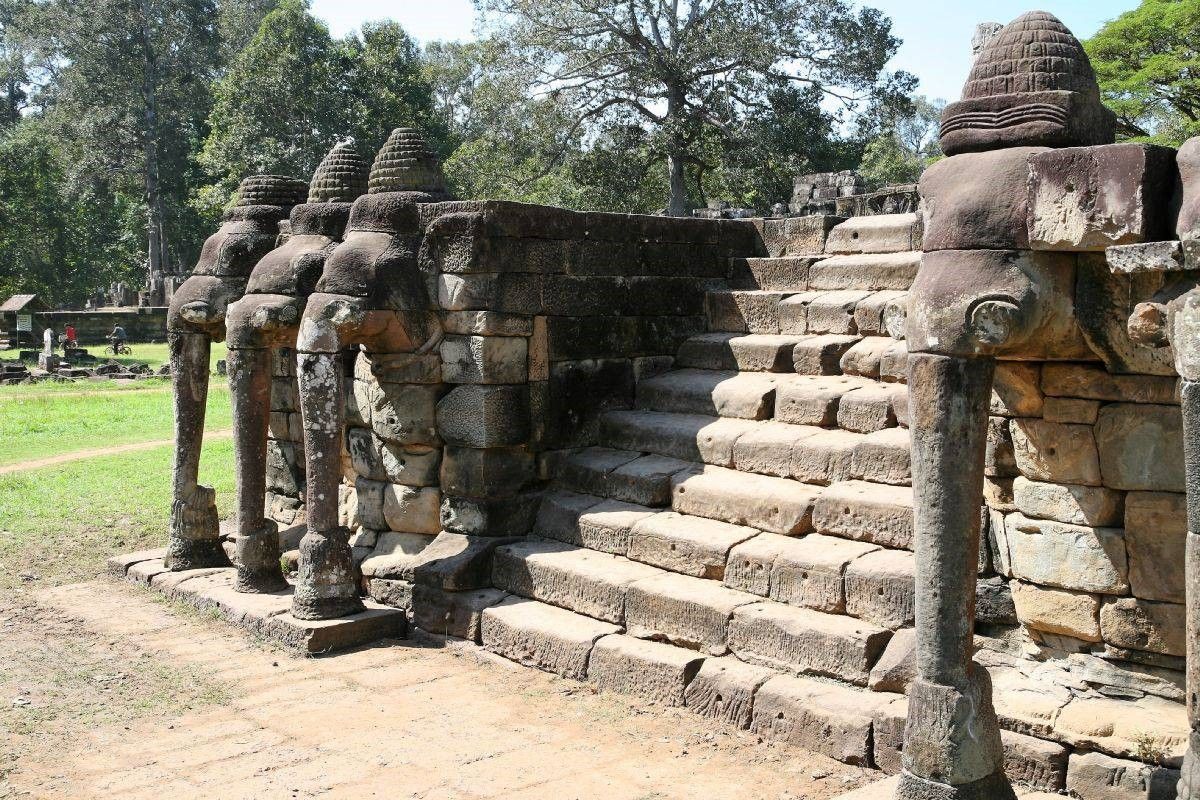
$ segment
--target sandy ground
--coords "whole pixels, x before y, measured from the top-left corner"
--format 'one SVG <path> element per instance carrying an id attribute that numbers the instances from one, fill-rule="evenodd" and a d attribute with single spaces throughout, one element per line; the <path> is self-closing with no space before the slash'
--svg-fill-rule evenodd
<path id="1" fill-rule="evenodd" d="M 93 798 L 505 798 L 513 800 L 656 800 L 705 798 L 715 800 L 825 800 L 878 776 L 798 749 L 758 741 L 758 737 L 677 709 L 666 709 L 510 664 L 462 643 L 433 640 L 394 642 L 315 660 L 290 657 L 220 622 L 166 605 L 138 587 L 102 581 L 42 591 L 32 607 L 0 609 L 0 652 L 20 654 L 0 670 L 0 723 L 15 723 L 45 708 L 45 724 L 25 725 L 0 750 L 0 797 Z"/>

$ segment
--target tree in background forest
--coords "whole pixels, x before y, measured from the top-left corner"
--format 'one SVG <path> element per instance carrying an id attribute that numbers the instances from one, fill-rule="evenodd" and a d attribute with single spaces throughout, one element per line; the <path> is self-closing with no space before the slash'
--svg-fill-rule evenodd
<path id="1" fill-rule="evenodd" d="M 931 101 L 922 95 L 912 99 L 911 109 L 894 115 L 884 125 L 884 131 L 866 145 L 858 172 L 874 187 L 915 183 L 928 165 L 943 156 L 938 137 L 941 113 L 945 106 L 944 99 Z"/>
<path id="2" fill-rule="evenodd" d="M 433 112 L 432 89 L 424 73 L 419 47 L 395 22 L 364 25 L 361 36 L 352 34 L 340 42 L 332 39 L 326 26 L 310 15 L 306 0 L 280 0 L 214 88 L 214 104 L 199 161 L 216 180 L 205 189 L 199 202 L 213 211 L 227 204 L 240 176 L 256 172 L 283 173 L 306 179 L 335 140 L 350 134 L 358 140 L 365 154 L 380 147 L 391 129 L 400 124 L 420 126 L 435 142 L 443 138 L 441 125 Z"/>
<path id="3" fill-rule="evenodd" d="M 1200 0 L 1144 0 L 1139 7 L 1106 24 L 1085 45 L 1101 86 L 1104 102 L 1117 114 L 1120 137 L 1177 146 L 1190 137 L 1200 133 Z"/>
<path id="4" fill-rule="evenodd" d="M 749 134 L 756 116 L 773 111 L 772 98 L 792 86 L 815 90 L 815 97 L 836 99 L 849 108 L 869 102 L 901 103 L 915 81 L 905 73 L 887 75 L 882 70 L 900 43 L 890 32 L 890 21 L 873 8 L 857 9 L 844 0 L 652 0 L 636 3 L 619 0 L 475 0 L 493 37 L 505 44 L 497 63 L 504 69 L 524 75 L 533 97 L 551 101 L 568 121 L 563 142 L 569 146 L 573 137 L 638 123 L 646 132 L 647 152 L 655 163 L 664 163 L 668 186 L 667 213 L 681 216 L 690 208 L 689 170 L 695 175 L 715 166 L 704 160 L 704 139 L 715 131 L 734 145 Z M 818 113 L 819 105 L 809 104 L 806 113 Z"/>

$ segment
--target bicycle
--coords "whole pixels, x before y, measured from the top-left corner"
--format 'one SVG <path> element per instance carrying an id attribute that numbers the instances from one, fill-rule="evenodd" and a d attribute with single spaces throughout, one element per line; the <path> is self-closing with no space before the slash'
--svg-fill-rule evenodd
<path id="1" fill-rule="evenodd" d="M 107 355 L 117 356 L 118 355 L 132 355 L 132 350 L 128 344 L 120 341 L 114 341 L 104 348 L 104 353 Z"/>

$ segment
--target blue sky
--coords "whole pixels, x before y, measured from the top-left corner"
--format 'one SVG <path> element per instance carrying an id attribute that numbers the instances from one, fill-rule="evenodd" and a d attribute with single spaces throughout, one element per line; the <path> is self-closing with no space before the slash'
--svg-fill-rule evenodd
<path id="1" fill-rule="evenodd" d="M 940 0 L 918 3 L 905 0 L 867 0 L 869 4 L 881 9 L 893 19 L 894 31 L 905 42 L 890 67 L 909 71 L 921 78 L 921 91 L 929 96 L 956 100 L 970 66 L 970 39 L 976 23 L 984 21 L 1006 22 L 1035 6 L 1009 0 L 992 0 L 983 8 L 957 0 Z M 313 12 L 327 22 L 336 36 L 357 28 L 365 21 L 394 18 L 420 41 L 472 38 L 475 11 L 469 0 L 313 0 Z M 1058 0 L 1040 7 L 1055 14 L 1082 39 L 1090 36 L 1105 22 L 1138 5 L 1138 0 Z"/>

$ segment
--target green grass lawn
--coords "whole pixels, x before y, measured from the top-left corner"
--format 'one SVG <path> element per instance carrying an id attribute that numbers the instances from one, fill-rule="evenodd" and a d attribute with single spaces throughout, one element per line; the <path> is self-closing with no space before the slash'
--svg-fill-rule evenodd
<path id="1" fill-rule="evenodd" d="M 149 364 L 151 368 L 156 369 L 169 360 L 168 347 L 167 343 L 131 343 L 132 355 L 128 356 L 120 356 L 113 359 L 103 353 L 104 344 L 85 345 L 85 349 L 102 361 L 113 360 L 123 364 L 144 363 Z M 225 342 L 212 344 L 211 369 L 215 371 L 216 360 L 226 359 L 226 347 Z M 0 354 L 0 358 L 11 360 L 15 360 L 17 354 L 15 350 L 8 350 Z"/>
<path id="2" fill-rule="evenodd" d="M 170 439 L 173 433 L 172 389 L 169 382 L 157 381 L 150 387 L 97 393 L 97 384 L 87 383 L 0 387 L 0 466 L 80 450 L 140 442 Z M 205 426 L 209 430 L 231 428 L 230 396 L 225 380 L 214 378 L 210 385 Z"/>
<path id="3" fill-rule="evenodd" d="M 166 545 L 171 497 L 170 473 L 173 447 L 165 446 L 142 451 L 87 459 L 30 471 L 0 476 L 0 592 L 49 586 L 92 578 L 104 571 L 104 560 L 110 555 Z M 201 456 L 201 482 L 216 487 L 220 516 L 225 519 L 232 511 L 234 500 L 233 451 L 230 439 L 207 442 Z"/>

